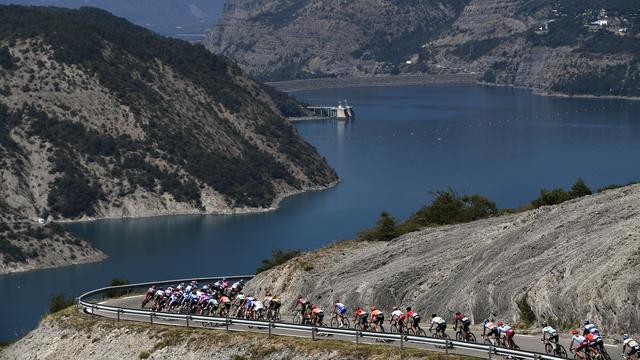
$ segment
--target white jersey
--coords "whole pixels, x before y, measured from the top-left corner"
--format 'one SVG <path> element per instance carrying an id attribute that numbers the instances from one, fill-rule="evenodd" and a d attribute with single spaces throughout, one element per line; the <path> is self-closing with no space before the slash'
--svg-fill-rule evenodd
<path id="1" fill-rule="evenodd" d="M 393 319 L 393 317 L 398 318 L 403 315 L 403 312 L 399 310 L 394 310 L 391 315 L 392 317 Z"/>
<path id="2" fill-rule="evenodd" d="M 257 300 L 253 302 L 253 305 L 255 310 L 259 310 L 264 308 L 263 303 L 261 301 L 257 301 Z"/>
<path id="3" fill-rule="evenodd" d="M 631 348 L 635 348 L 640 346 L 636 341 L 630 338 L 628 338 L 623 342 L 625 346 L 627 346 Z"/>
<path id="4" fill-rule="evenodd" d="M 437 316 L 433 318 L 431 322 L 433 324 L 437 324 L 441 325 L 446 323 L 446 321 L 442 318 Z"/>

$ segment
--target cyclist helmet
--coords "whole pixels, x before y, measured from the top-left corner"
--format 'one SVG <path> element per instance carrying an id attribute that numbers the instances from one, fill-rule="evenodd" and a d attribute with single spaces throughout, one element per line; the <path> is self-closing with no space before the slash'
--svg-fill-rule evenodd
<path id="1" fill-rule="evenodd" d="M 542 321 L 544 322 L 541 322 L 541 326 L 543 327 L 547 327 L 548 325 L 546 321 Z"/>
<path id="2" fill-rule="evenodd" d="M 490 322 L 489 321 L 488 319 L 484 319 L 483 321 L 483 325 L 485 325 Z"/>
<path id="3" fill-rule="evenodd" d="M 242 278 L 239 282 L 241 283 L 239 284 L 244 284 L 245 282 L 244 278 L 243 280 Z"/>
<path id="4" fill-rule="evenodd" d="M 503 322 L 502 321 L 498 321 L 497 325 L 500 326 L 504 325 L 503 324 Z"/>
<path id="5" fill-rule="evenodd" d="M 359 306 L 356 306 L 355 309 L 357 311 L 361 310 Z"/>
<path id="6" fill-rule="evenodd" d="M 391 309 L 394 311 L 398 310 L 398 308 L 399 307 L 395 306 Z"/>
<path id="7" fill-rule="evenodd" d="M 297 298 L 297 299 L 301 299 L 304 297 L 302 295 L 298 295 Z"/>
<path id="8" fill-rule="evenodd" d="M 461 314 L 459 311 L 454 314 L 457 316 L 461 315 Z"/>
<path id="9" fill-rule="evenodd" d="M 432 318 L 434 318 L 438 315 L 434 313 L 433 313 L 432 316 Z"/>
<path id="10" fill-rule="evenodd" d="M 374 306 L 371 306 L 371 311 L 374 311 L 378 309 Z"/>
<path id="11" fill-rule="evenodd" d="M 583 323 L 585 325 L 587 325 L 591 323 L 591 321 L 589 320 L 584 320 Z"/>
<path id="12" fill-rule="evenodd" d="M 317 305 L 316 304 L 312 304 L 311 308 L 314 309 L 318 308 L 317 307 Z"/>
<path id="13" fill-rule="evenodd" d="M 628 334 L 623 334 L 623 340 L 627 340 L 629 338 Z"/>
<path id="14" fill-rule="evenodd" d="M 573 329 L 569 332 L 573 335 L 577 335 L 578 333 L 579 332 L 575 329 Z"/>
<path id="15" fill-rule="evenodd" d="M 412 309 L 409 305 L 406 309 L 406 311 L 411 311 Z"/>

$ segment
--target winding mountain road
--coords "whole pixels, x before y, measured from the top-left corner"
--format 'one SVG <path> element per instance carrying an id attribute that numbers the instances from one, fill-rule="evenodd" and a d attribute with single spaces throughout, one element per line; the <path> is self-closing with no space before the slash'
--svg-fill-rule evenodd
<path id="1" fill-rule="evenodd" d="M 321 329 L 316 335 L 307 330 L 286 329 L 279 327 L 276 322 L 271 330 L 271 334 L 276 335 L 292 336 L 317 339 L 328 338 L 366 344 L 381 344 L 380 340 L 365 336 L 357 339 L 352 335 L 323 334 Z M 160 312 L 153 320 L 153 324 L 211 329 L 216 328 L 225 329 L 225 324 L 191 320 L 187 325 L 185 321 L 163 317 Z M 545 351 L 538 335 L 516 334 L 515 341 L 523 350 L 541 352 Z M 130 309 L 140 309 L 140 304 L 143 298 L 142 294 L 122 298 L 106 300 L 99 304 Z M 397 341 L 386 341 L 385 344 L 398 347 L 403 346 L 433 351 L 444 352 L 448 350 L 443 347 L 409 341 L 401 343 Z M 267 334 L 269 331 L 268 327 L 255 327 L 239 324 L 230 324 L 228 330 L 239 331 L 248 331 Z M 477 357 L 490 358 L 490 354 L 472 350 L 452 348 L 447 351 L 451 353 Z M 119 320 L 132 321 L 151 323 L 150 316 L 129 314 L 120 314 Z M 95 315 L 115 319 L 119 316 L 115 313 L 101 310 L 95 310 Z M 609 353 L 617 355 L 621 350 L 617 345 L 607 345 Z M 569 336 L 561 336 L 561 344 L 569 349 Z M 478 338 L 482 331 L 480 327 L 476 326 L 472 329 Z M 453 330 L 449 329 L 449 336 L 453 335 Z M 92 309 L 86 309 L 91 314 Z"/>

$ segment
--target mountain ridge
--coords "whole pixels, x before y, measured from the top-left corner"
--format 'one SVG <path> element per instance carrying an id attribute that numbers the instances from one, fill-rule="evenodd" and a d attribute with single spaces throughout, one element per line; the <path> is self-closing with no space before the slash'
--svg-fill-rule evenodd
<path id="1" fill-rule="evenodd" d="M 594 0 L 462 0 L 451 3 L 433 0 L 417 3 L 409 1 L 375 0 L 335 4 L 329 1 L 271 0 L 257 4 L 249 0 L 230 0 L 225 4 L 222 17 L 205 40 L 205 44 L 211 51 L 235 58 L 244 69 L 260 78 L 272 81 L 324 77 L 374 76 L 381 74 L 419 73 L 432 74 L 473 73 L 481 83 L 529 88 L 541 94 L 640 97 L 640 62 L 638 45 L 640 34 L 640 5 L 634 2 Z"/>

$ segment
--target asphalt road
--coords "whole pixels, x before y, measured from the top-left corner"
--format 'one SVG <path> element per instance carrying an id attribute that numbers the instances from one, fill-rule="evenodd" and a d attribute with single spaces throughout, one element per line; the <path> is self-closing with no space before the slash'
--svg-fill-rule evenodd
<path id="1" fill-rule="evenodd" d="M 540 341 L 541 335 L 516 335 L 514 339 L 521 349 L 527 351 L 544 352 L 544 347 Z M 143 296 L 138 295 L 128 297 L 108 300 L 100 303 L 102 304 L 117 307 L 133 309 L 139 309 Z M 312 338 L 311 331 L 286 329 L 278 328 L 277 322 L 272 329 L 272 335 L 280 335 Z M 154 324 L 177 326 L 187 326 L 186 321 L 164 318 L 160 313 L 153 320 Z M 402 346 L 440 352 L 445 352 L 444 347 L 405 341 Z M 225 325 L 211 322 L 192 321 L 187 325 L 194 328 L 225 329 Z M 478 351 L 456 348 L 447 350 L 451 353 L 478 357 L 489 358 L 489 354 Z M 268 334 L 268 328 L 250 327 L 238 324 L 231 324 L 228 329 L 235 331 L 248 331 Z M 323 334 L 321 330 L 314 336 L 318 340 L 325 338 L 356 342 L 355 336 Z M 149 317 L 140 315 L 120 314 L 120 320 L 143 322 L 151 322 Z M 364 344 L 380 344 L 380 342 L 366 336 L 358 338 L 357 342 Z M 96 310 L 95 315 L 116 319 L 117 315 L 111 312 Z M 610 355 L 615 356 L 621 352 L 621 348 L 615 345 L 607 345 Z M 561 335 L 560 342 L 568 351 L 569 347 L 569 336 Z M 481 328 L 476 326 L 472 330 L 480 340 Z M 398 340 L 384 343 L 393 346 L 401 346 Z M 453 329 L 447 329 L 449 336 L 454 337 Z"/>

